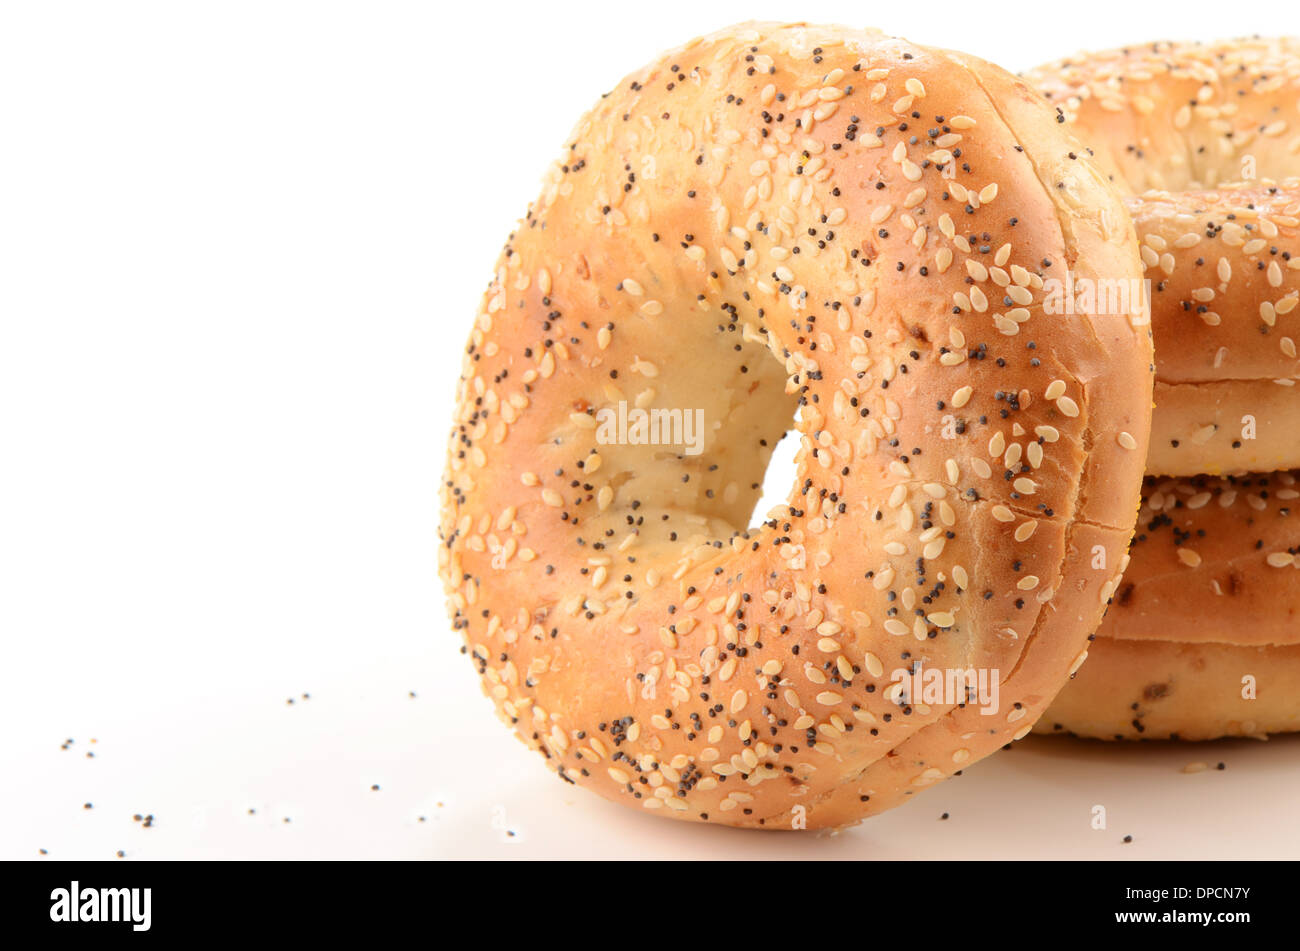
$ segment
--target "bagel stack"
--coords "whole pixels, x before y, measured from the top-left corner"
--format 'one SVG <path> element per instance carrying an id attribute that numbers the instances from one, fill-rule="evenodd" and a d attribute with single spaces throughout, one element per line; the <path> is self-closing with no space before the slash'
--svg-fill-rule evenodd
<path id="1" fill-rule="evenodd" d="M 1206 44 L 1148 44 L 1081 56 L 1036 69 L 1026 77 L 1057 109 L 1123 193 L 1135 221 L 1150 294 L 1156 361 L 1153 425 L 1139 526 L 1123 581 L 1082 667 L 1034 729 L 1106 739 L 1209 739 L 1226 736 L 1258 736 L 1300 729 L 1300 363 L 1300 137 L 1300 41 L 1259 38 Z"/>

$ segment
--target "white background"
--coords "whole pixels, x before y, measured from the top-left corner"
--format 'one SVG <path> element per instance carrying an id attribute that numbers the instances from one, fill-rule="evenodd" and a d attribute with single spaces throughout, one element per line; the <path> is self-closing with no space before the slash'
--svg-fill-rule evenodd
<path id="1" fill-rule="evenodd" d="M 578 115 L 626 73 L 668 47 L 737 19 L 777 17 L 878 26 L 920 42 L 962 48 L 1016 70 L 1081 49 L 1157 39 L 1300 31 L 1300 11 L 1282 2 L 1214 6 L 1091 3 L 1059 12 L 1034 4 L 808 2 L 288 3 L 31 3 L 0 6 L 0 858 L 174 857 L 793 856 L 834 858 L 1300 856 L 1295 810 L 1300 740 L 1116 747 L 1033 737 L 904 807 L 838 837 L 760 835 L 674 824 L 624 811 L 561 784 L 496 722 L 446 622 L 435 567 L 436 493 L 459 353 L 500 247 Z M 1228 767 L 1187 776 L 1180 768 L 1198 759 Z M 1090 829 L 1092 806 L 1108 807 L 1108 829 Z M 153 829 L 132 821 L 135 812 L 156 815 Z"/>

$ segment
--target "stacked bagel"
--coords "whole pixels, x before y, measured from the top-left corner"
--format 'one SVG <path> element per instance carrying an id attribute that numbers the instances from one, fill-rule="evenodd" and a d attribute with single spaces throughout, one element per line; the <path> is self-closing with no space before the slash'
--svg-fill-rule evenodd
<path id="1" fill-rule="evenodd" d="M 1125 576 L 1081 670 L 1054 702 L 1035 730 L 1110 739 L 1254 736 L 1300 729 L 1300 479 L 1300 358 L 1300 179 L 1300 42 L 1286 39 L 1256 39 L 1208 44 L 1149 44 L 1078 57 L 1033 70 L 1027 77 L 1083 140 L 1127 200 L 1137 231 L 1149 292 L 1156 356 L 1153 426 L 1139 523 Z"/>

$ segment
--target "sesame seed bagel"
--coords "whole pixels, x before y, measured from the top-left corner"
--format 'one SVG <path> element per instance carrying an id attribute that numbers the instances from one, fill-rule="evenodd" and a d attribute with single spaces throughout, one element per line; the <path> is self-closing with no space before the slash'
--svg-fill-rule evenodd
<path id="1" fill-rule="evenodd" d="M 1145 479 L 1139 524 L 1123 579 L 1080 672 L 1058 696 L 1036 728 L 1041 732 L 1065 731 L 1088 737 L 1209 739 L 1221 736 L 1256 735 L 1300 728 L 1300 491 L 1296 473 L 1282 472 L 1240 478 Z M 1255 697 L 1244 698 L 1242 679 L 1247 673 L 1257 679 Z"/>
<path id="2" fill-rule="evenodd" d="M 1129 564 L 1097 637 L 1185 642 L 1215 642 L 1240 645 L 1300 644 L 1300 534 L 1300 484 L 1292 471 L 1234 477 L 1149 478 L 1144 481 L 1143 498 Z"/>
<path id="3" fill-rule="evenodd" d="M 1099 165 L 1114 181 L 1135 195 L 1150 190 L 1177 192 L 1210 189 L 1246 179 L 1283 177 L 1294 169 L 1300 149 L 1300 117 L 1296 109 L 1300 86 L 1300 40 L 1291 37 L 1255 38 L 1202 43 L 1157 42 L 1077 55 L 1029 71 L 1025 78 L 1054 105 L 1094 154 Z"/>
<path id="4" fill-rule="evenodd" d="M 1215 643 L 1183 643 L 1099 638 L 1090 649 L 1088 660 L 1035 726 L 1035 733 L 1065 733 L 1101 740 L 1209 740 L 1227 737 L 1257 737 L 1300 730 L 1300 646 L 1249 646 Z"/>
<path id="5" fill-rule="evenodd" d="M 1027 75 L 1095 154 L 1098 163 L 1127 195 L 1138 233 L 1150 294 L 1157 372 L 1149 473 L 1168 475 L 1260 471 L 1300 467 L 1300 441 L 1292 437 L 1300 423 L 1300 359 L 1296 341 L 1300 339 L 1300 179 L 1300 40 L 1259 38 L 1203 44 L 1156 43 L 1078 56 L 1034 70 Z"/>
<path id="6" fill-rule="evenodd" d="M 839 827 L 890 807 L 1026 733 L 1078 662 L 1113 590 L 1134 523 L 1149 430 L 1152 356 L 1149 329 L 1137 316 L 1045 316 L 1043 273 L 1050 267 L 1137 278 L 1137 241 L 1121 199 L 1046 105 L 1014 76 L 974 58 L 847 28 L 747 23 L 689 43 L 625 79 L 581 121 L 498 263 L 466 349 L 442 499 L 440 566 L 453 619 L 503 720 L 564 779 L 625 805 L 680 819 L 776 829 Z M 992 671 L 1001 703 L 991 715 L 962 696 L 906 703 L 893 674 L 917 668 Z M 749 528 L 772 446 L 791 426 L 798 432 L 797 476 L 786 503 Z M 681 440 L 663 437 L 665 424 L 681 418 Z"/>
<path id="7" fill-rule="evenodd" d="M 1213 191 L 1151 192 L 1130 201 L 1152 294 L 1152 322 L 1157 348 L 1153 437 L 1148 460 L 1149 473 L 1176 474 L 1269 471 L 1300 466 L 1300 393 L 1296 339 L 1300 334 L 1300 186 L 1300 178 L 1286 181 L 1229 185 Z"/>

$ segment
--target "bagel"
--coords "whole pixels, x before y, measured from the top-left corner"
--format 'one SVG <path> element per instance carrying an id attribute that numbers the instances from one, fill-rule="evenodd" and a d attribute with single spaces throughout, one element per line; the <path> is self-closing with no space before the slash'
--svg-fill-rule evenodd
<path id="1" fill-rule="evenodd" d="M 1156 348 L 1155 405 L 1148 472 L 1161 475 L 1262 471 L 1300 467 L 1300 441 L 1293 436 L 1300 424 L 1300 310 L 1300 180 L 1300 40 L 1256 39 L 1201 44 L 1155 43 L 1078 56 L 1030 71 L 1026 78 L 1053 103 L 1127 198 L 1142 248 Z"/>
<path id="2" fill-rule="evenodd" d="M 1296 473 L 1282 472 L 1238 478 L 1145 479 L 1142 507 L 1127 569 L 1082 669 L 1058 696 L 1035 729 L 1107 739 L 1163 738 L 1210 739 L 1222 736 L 1257 735 L 1300 728 L 1300 488 Z M 1254 677 L 1253 696 L 1243 696 L 1243 676 Z"/>
<path id="3" fill-rule="evenodd" d="M 452 618 L 502 719 L 564 779 L 619 803 L 684 820 L 781 829 L 839 827 L 893 806 L 1026 733 L 1079 661 L 1112 591 L 1133 528 L 1148 437 L 1152 374 L 1150 332 L 1139 314 L 1046 318 L 1043 274 L 1070 268 L 1089 278 L 1137 279 L 1141 269 L 1132 224 L 1119 196 L 1041 99 L 1017 79 L 978 59 L 847 28 L 747 23 L 686 44 L 625 79 L 581 121 L 501 256 L 465 350 L 441 502 L 439 562 Z M 748 527 L 775 441 L 793 425 L 800 441 L 789 500 Z M 950 694 L 913 696 L 897 672 L 987 672 L 1000 707 Z"/>
<path id="4" fill-rule="evenodd" d="M 1089 658 L 1072 681 L 1057 697 L 1033 730 L 1037 733 L 1067 733 L 1086 738 L 1109 740 L 1173 740 L 1198 741 L 1237 737 L 1265 738 L 1269 734 L 1300 731 L 1300 645 L 1254 646 L 1217 643 L 1186 643 L 1099 638 L 1090 649 Z"/>
<path id="5" fill-rule="evenodd" d="M 1147 468 L 1152 474 L 1183 475 L 1272 471 L 1300 466 L 1300 397 L 1297 343 L 1300 339 L 1300 270 L 1300 218 L 1300 178 L 1277 183 L 1228 186 L 1213 192 L 1149 193 L 1131 203 L 1152 290 L 1152 324 L 1156 342 L 1157 379 L 1154 392 L 1153 435 Z"/>
<path id="6" fill-rule="evenodd" d="M 1300 494 L 1295 473 L 1288 472 L 1219 478 L 1204 476 L 1187 479 L 1147 479 L 1128 568 L 1097 636 L 1123 639 L 1226 643 L 1251 646 L 1300 643 L 1300 569 Z"/>

